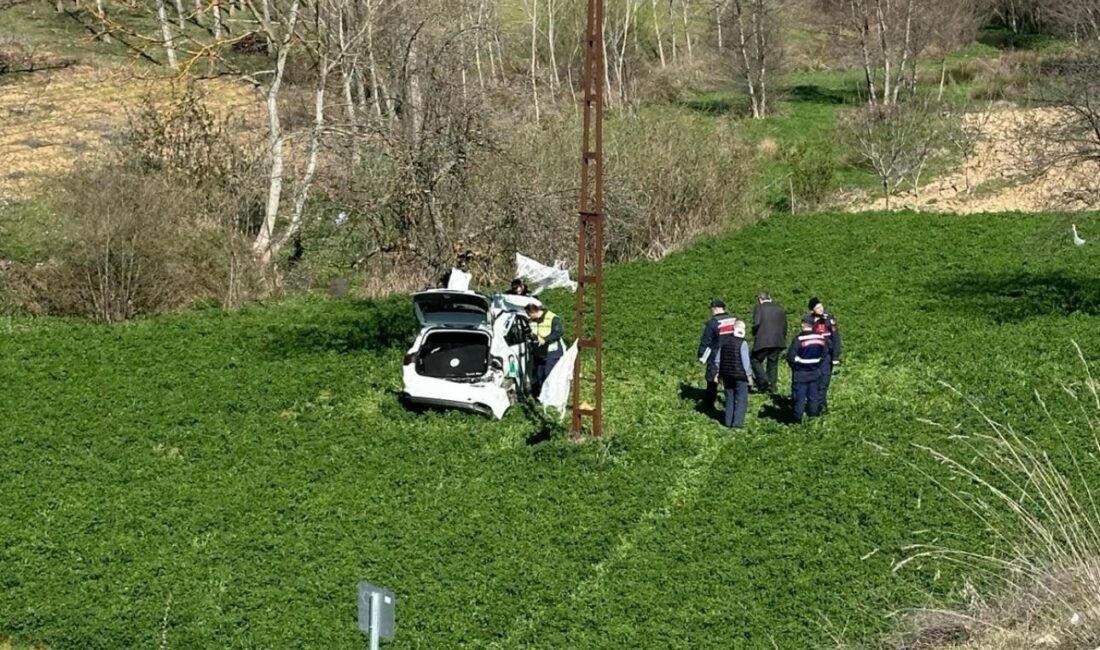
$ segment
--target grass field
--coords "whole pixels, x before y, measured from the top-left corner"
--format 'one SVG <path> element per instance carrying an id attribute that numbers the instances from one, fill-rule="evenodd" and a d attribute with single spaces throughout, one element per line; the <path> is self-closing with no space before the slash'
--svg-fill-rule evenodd
<path id="1" fill-rule="evenodd" d="M 234 314 L 200 311 L 109 328 L 58 320 L 0 320 L 0 638 L 54 648 L 347 648 L 364 644 L 355 627 L 355 585 L 366 578 L 398 592 L 398 636 L 391 648 L 799 648 L 872 643 L 893 627 L 890 611 L 957 599 L 963 571 L 927 562 L 891 572 L 907 544 L 937 540 L 964 549 L 991 550 L 979 522 L 916 470 L 943 473 L 911 443 L 954 449 L 949 437 L 921 417 L 978 432 L 980 418 L 938 382 L 948 382 L 1037 441 L 1054 441 L 1052 423 L 1033 402 L 1039 388 L 1071 439 L 1079 411 L 1058 386 L 1085 377 L 1070 340 L 1077 339 L 1089 359 L 1100 357 L 1094 319 L 1100 307 L 1096 249 L 1066 243 L 1060 218 L 1012 216 L 861 215 L 775 218 L 656 263 L 626 264 L 608 272 L 606 442 L 575 446 L 517 409 L 500 423 L 457 413 L 410 414 L 397 403 L 400 359 L 414 324 L 405 299 L 373 303 L 317 299 L 251 307 Z M 693 353 L 711 295 L 721 295 L 742 315 L 757 289 L 767 286 L 796 316 L 812 293 L 830 303 L 844 330 L 847 351 L 826 418 L 799 428 L 780 423 L 775 405 L 754 396 L 748 429 L 733 435 L 695 405 L 702 377 Z M 568 314 L 569 296 L 556 295 L 550 304 Z M 1078 227 L 1090 233 L 1097 220 L 1078 218 Z"/>

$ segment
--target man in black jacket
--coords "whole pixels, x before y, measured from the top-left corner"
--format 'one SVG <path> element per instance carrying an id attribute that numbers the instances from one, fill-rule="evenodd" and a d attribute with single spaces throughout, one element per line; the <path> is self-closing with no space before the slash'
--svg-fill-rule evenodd
<path id="1" fill-rule="evenodd" d="M 709 408 L 716 408 L 719 368 L 718 364 L 721 338 L 733 334 L 736 319 L 726 311 L 726 305 L 722 300 L 715 298 L 710 303 L 712 317 L 708 320 L 701 337 L 697 352 L 700 362 L 705 365 L 706 388 L 703 400 L 705 406 Z"/>
<path id="2" fill-rule="evenodd" d="M 777 376 L 779 360 L 786 348 L 787 327 L 786 312 L 782 305 L 773 301 L 768 292 L 761 292 L 758 296 L 758 303 L 754 310 L 752 324 L 753 339 L 752 368 L 759 392 L 777 393 Z"/>

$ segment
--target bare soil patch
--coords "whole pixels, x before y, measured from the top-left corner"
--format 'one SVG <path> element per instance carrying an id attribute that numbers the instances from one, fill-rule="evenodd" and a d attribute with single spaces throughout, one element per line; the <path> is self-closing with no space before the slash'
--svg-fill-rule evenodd
<path id="1" fill-rule="evenodd" d="M 138 107 L 145 96 L 167 95 L 174 81 L 162 76 L 141 75 L 135 69 L 124 67 L 93 67 L 81 65 L 63 69 L 23 75 L 0 86 L 0 200 L 25 198 L 39 191 L 55 175 L 67 172 L 82 160 L 103 150 L 127 123 L 128 113 Z M 259 105 L 253 90 L 244 83 L 225 78 L 198 82 L 214 107 L 226 114 L 258 115 Z"/>
<path id="2" fill-rule="evenodd" d="M 1015 211 L 1038 212 L 1054 210 L 1100 210 L 1100 165 L 1075 163 L 1058 165 L 1038 176 L 1024 174 L 1030 148 L 1036 145 L 1024 136 L 1037 126 L 1060 119 L 1059 110 L 1049 108 L 1001 108 L 989 114 L 982 139 L 969 162 L 921 187 L 918 193 L 911 188 L 904 188 L 891 199 L 893 208 L 965 214 Z M 871 211 L 884 210 L 886 205 L 883 197 L 864 194 L 846 197 L 847 208 L 854 211 Z M 962 118 L 972 122 L 983 118 L 973 113 Z"/>

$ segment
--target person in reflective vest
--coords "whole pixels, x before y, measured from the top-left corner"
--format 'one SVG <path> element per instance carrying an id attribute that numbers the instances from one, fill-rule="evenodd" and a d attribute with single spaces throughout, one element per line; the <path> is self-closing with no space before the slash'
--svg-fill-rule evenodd
<path id="1" fill-rule="evenodd" d="M 813 417 L 820 415 L 820 381 L 822 365 L 828 361 L 827 342 L 824 336 L 814 331 L 815 321 L 811 315 L 802 318 L 800 334 L 792 340 L 787 353 L 787 360 L 792 372 L 792 393 L 793 415 L 796 422 L 801 422 L 805 413 Z"/>
<path id="2" fill-rule="evenodd" d="M 535 376 L 533 392 L 537 398 L 543 384 L 564 353 L 562 338 L 563 326 L 560 317 L 544 308 L 541 304 L 534 303 L 526 305 L 525 310 L 531 322 L 532 332 L 536 338 L 537 346 L 535 350 Z"/>
<path id="3" fill-rule="evenodd" d="M 712 317 L 706 324 L 698 348 L 699 361 L 705 365 L 706 388 L 703 400 L 703 406 L 712 409 L 716 408 L 716 401 L 718 393 L 719 355 L 721 337 L 733 335 L 736 319 L 726 311 L 726 306 L 723 301 L 715 298 L 710 303 Z"/>
<path id="4" fill-rule="evenodd" d="M 725 426 L 739 429 L 743 427 L 748 404 L 749 388 L 754 384 L 748 345 L 745 340 L 746 327 L 743 321 L 737 320 L 733 334 L 721 337 L 719 367 L 720 374 L 724 386 L 726 403 L 725 402 L 724 422 Z"/>
<path id="5" fill-rule="evenodd" d="M 841 347 L 841 337 L 835 318 L 827 312 L 825 306 L 818 298 L 814 297 L 809 302 L 810 315 L 814 321 L 814 331 L 825 337 L 828 359 L 822 362 L 821 375 L 819 386 L 819 399 L 822 414 L 828 411 L 828 394 L 834 368 L 840 363 Z"/>

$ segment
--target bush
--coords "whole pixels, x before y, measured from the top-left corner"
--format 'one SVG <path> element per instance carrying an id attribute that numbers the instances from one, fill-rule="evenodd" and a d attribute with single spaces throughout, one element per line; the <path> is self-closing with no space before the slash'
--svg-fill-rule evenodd
<path id="1" fill-rule="evenodd" d="M 250 262 L 244 242 L 232 225 L 226 226 L 224 205 L 230 204 L 226 195 L 209 194 L 176 181 L 174 176 L 113 164 L 75 172 L 62 183 L 55 208 L 67 218 L 66 240 L 57 256 L 45 265 L 24 272 L 18 286 L 38 311 L 52 314 L 82 316 L 105 322 L 114 322 L 192 304 L 197 301 L 217 299 L 228 305 L 237 303 L 250 284 Z"/>
<path id="2" fill-rule="evenodd" d="M 331 185 L 329 200 L 316 202 L 311 208 L 324 216 L 312 219 L 302 238 L 308 252 L 296 273 L 309 276 L 308 286 L 320 286 L 346 276 L 352 266 L 361 274 L 364 294 L 373 295 L 416 289 L 434 281 L 450 262 L 447 252 L 473 250 L 472 269 L 479 284 L 500 283 L 511 277 L 517 250 L 546 261 L 576 259 L 580 129 L 573 118 L 518 128 L 506 141 L 459 147 L 461 164 L 448 167 L 429 194 L 419 195 L 408 190 L 420 181 L 401 182 L 409 172 L 404 160 L 381 154 L 364 154 L 362 165 Z M 615 262 L 639 258 L 658 259 L 701 235 L 752 221 L 758 215 L 752 173 L 756 153 L 742 143 L 728 122 L 670 111 L 651 110 L 642 115 L 616 115 L 608 118 L 605 130 L 606 261 Z M 447 245 L 442 259 L 436 253 L 434 229 L 442 227 Z"/>
<path id="3" fill-rule="evenodd" d="M 837 161 L 832 149 L 823 144 L 815 147 L 797 146 L 789 150 L 786 156 L 786 161 L 790 169 L 791 190 L 793 205 L 788 206 L 792 212 L 811 210 L 821 205 L 831 193 L 835 186 Z"/>

